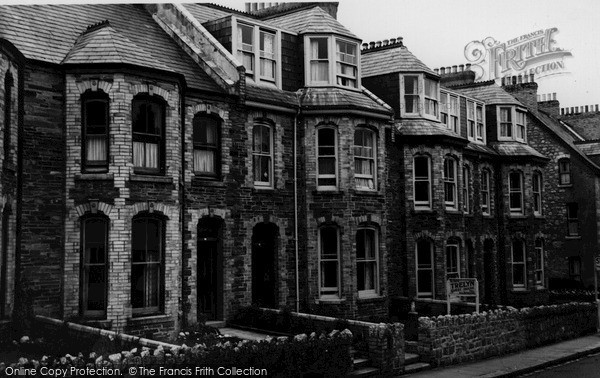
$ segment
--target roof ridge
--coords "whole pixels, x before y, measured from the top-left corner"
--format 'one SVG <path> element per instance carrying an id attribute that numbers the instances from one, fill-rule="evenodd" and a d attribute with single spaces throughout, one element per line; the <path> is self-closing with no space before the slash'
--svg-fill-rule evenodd
<path id="1" fill-rule="evenodd" d="M 109 20 L 107 19 L 94 24 L 92 24 L 87 26 L 86 30 L 81 33 L 80 36 L 84 35 L 99 29 L 103 28 L 107 26 L 111 26 Z"/>
<path id="2" fill-rule="evenodd" d="M 461 88 L 478 87 L 483 86 L 487 86 L 493 83 L 493 84 L 497 83 L 493 79 L 491 80 L 483 81 L 471 83 L 452 85 L 446 87 L 451 88 L 457 88 L 457 89 Z"/>

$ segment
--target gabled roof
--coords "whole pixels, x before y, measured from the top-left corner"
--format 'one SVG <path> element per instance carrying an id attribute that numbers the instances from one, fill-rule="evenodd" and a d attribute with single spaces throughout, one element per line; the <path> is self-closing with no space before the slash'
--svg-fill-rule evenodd
<path id="1" fill-rule="evenodd" d="M 401 44 L 396 44 L 391 47 L 380 49 L 363 49 L 361 52 L 361 77 L 369 77 L 400 72 L 424 72 L 435 76 L 439 76 L 411 53 L 408 49 Z"/>
<path id="2" fill-rule="evenodd" d="M 461 86 L 454 86 L 450 88 L 457 92 L 484 101 L 488 105 L 506 104 L 507 105 L 515 105 L 524 106 L 518 100 L 505 91 L 493 81 L 487 81 Z"/>
<path id="3" fill-rule="evenodd" d="M 92 35 L 93 43 L 108 37 L 112 38 L 114 50 L 125 56 L 128 51 L 135 54 L 135 58 L 120 56 L 129 63 L 148 68 L 183 74 L 189 87 L 214 92 L 223 93 L 212 79 L 165 33 L 142 6 L 129 4 L 71 4 L 67 5 L 20 5 L 0 6 L 0 37 L 5 38 L 15 45 L 26 58 L 60 65 L 68 56 L 68 63 L 80 62 L 84 60 L 88 63 L 106 63 L 106 58 L 102 57 L 101 50 L 85 49 L 87 37 L 81 35 L 89 25 L 108 20 L 113 31 L 102 31 Z M 100 49 L 108 48 L 103 45 Z"/>
<path id="4" fill-rule="evenodd" d="M 299 34 L 312 33 L 326 34 L 333 33 L 356 39 L 361 39 L 346 28 L 328 13 L 318 6 L 307 9 L 303 9 L 297 12 L 290 13 L 279 16 L 264 18 L 263 21 L 276 27 L 295 32 Z"/>

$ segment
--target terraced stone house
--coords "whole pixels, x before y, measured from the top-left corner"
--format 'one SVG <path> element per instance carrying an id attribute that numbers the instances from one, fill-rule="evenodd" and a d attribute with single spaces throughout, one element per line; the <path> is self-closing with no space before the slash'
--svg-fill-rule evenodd
<path id="1" fill-rule="evenodd" d="M 478 277 L 485 302 L 518 303 L 546 302 L 549 278 L 572 279 L 576 269 L 582 282 L 589 282 L 590 251 L 598 246 L 598 166 L 578 148 L 577 134 L 537 106 L 535 82 L 499 86 L 492 82 L 475 83 L 469 70 L 449 74 L 432 71 L 409 52 L 400 39 L 360 47 L 362 40 L 336 20 L 337 3 L 290 3 L 242 12 L 211 4 L 159 4 L 37 5 L 0 7 L 0 37 L 1 175 L 0 316 L 7 320 L 27 293 L 37 314 L 86 322 L 137 335 L 167 336 L 182 326 L 231 317 L 238 308 L 252 304 L 362 319 L 385 318 L 394 300 L 411 297 L 426 302 L 445 298 L 444 281 L 451 277 Z M 579 263 L 565 272 L 564 249 L 580 255 Z"/>

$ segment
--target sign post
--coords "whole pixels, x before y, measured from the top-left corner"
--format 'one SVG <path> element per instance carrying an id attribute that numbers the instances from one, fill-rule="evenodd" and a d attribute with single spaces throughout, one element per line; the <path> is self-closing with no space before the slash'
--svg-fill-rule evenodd
<path id="1" fill-rule="evenodd" d="M 595 293 L 595 301 L 597 305 L 597 332 L 600 332 L 600 302 L 598 299 L 598 280 L 597 276 L 598 274 L 598 270 L 600 270 L 600 257 L 595 257 L 594 281 Z"/>
<path id="2" fill-rule="evenodd" d="M 476 312 L 479 313 L 479 292 L 478 283 L 477 279 L 473 278 L 449 278 L 446 283 L 447 310 L 447 314 L 450 315 L 451 313 L 451 301 L 461 301 L 461 297 L 475 297 L 476 307 Z"/>

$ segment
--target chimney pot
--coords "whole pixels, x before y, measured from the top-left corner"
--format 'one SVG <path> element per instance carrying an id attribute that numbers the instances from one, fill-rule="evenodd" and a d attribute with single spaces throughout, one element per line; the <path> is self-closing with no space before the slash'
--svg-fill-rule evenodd
<path id="1" fill-rule="evenodd" d="M 534 78 L 534 74 L 532 73 L 528 76 L 530 76 L 530 78 L 529 82 L 533 83 L 535 82 Z"/>
<path id="2" fill-rule="evenodd" d="M 464 64 L 460 64 L 459 67 L 460 72 L 464 72 Z"/>
<path id="3" fill-rule="evenodd" d="M 597 103 L 595 106 L 595 112 L 598 112 L 599 110 L 599 106 Z"/>
<path id="4" fill-rule="evenodd" d="M 437 68 L 435 68 L 434 71 L 436 74 L 439 74 L 439 69 Z"/>
<path id="5" fill-rule="evenodd" d="M 375 43 L 375 47 L 381 47 L 381 41 L 376 41 Z"/>
<path id="6" fill-rule="evenodd" d="M 392 45 L 396 43 L 396 38 L 391 38 L 389 41 L 390 44 Z"/>
<path id="7" fill-rule="evenodd" d="M 369 43 L 362 43 L 361 48 L 363 50 L 367 49 L 369 45 L 367 44 Z"/>
<path id="8" fill-rule="evenodd" d="M 555 102 L 556 100 L 556 93 L 553 93 L 552 96 L 552 98 Z"/>
<path id="9" fill-rule="evenodd" d="M 466 65 L 466 70 L 470 70 L 471 64 L 469 63 L 467 64 Z"/>
<path id="10" fill-rule="evenodd" d="M 444 71 L 446 71 L 445 67 L 441 67 L 440 70 L 441 75 L 443 75 L 447 72 Z"/>
<path id="11" fill-rule="evenodd" d="M 374 48 L 375 46 L 375 42 L 371 41 L 370 43 L 369 41 L 369 48 Z"/>
<path id="12" fill-rule="evenodd" d="M 245 2 L 245 10 L 246 12 L 250 12 L 251 10 L 251 3 L 247 2 L 246 4 Z"/>
<path id="13" fill-rule="evenodd" d="M 502 77 L 501 80 L 501 86 L 505 86 L 505 77 Z"/>
<path id="14" fill-rule="evenodd" d="M 589 107 L 587 104 L 585 107 L 585 113 L 588 113 L 589 111 Z"/>
<path id="15" fill-rule="evenodd" d="M 389 42 L 390 41 L 386 39 L 382 41 L 382 45 L 385 46 L 387 46 Z"/>
<path id="16" fill-rule="evenodd" d="M 516 76 L 512 76 L 512 83 L 514 86 L 517 82 L 517 78 Z"/>
<path id="17" fill-rule="evenodd" d="M 565 115 L 565 109 L 563 108 L 561 108 L 561 115 Z"/>

